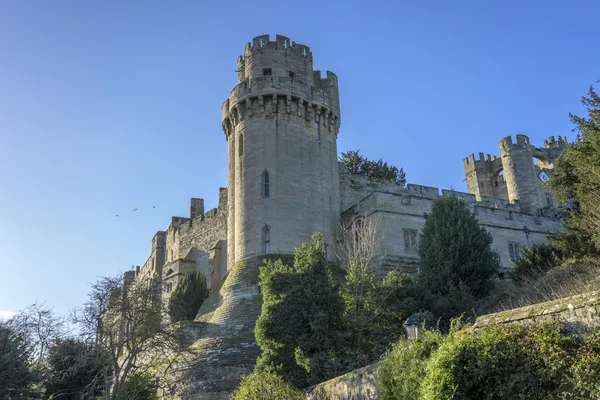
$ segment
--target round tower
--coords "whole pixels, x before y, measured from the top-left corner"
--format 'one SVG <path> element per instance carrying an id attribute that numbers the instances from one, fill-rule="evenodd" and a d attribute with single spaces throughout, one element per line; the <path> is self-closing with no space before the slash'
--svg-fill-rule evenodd
<path id="1" fill-rule="evenodd" d="M 538 177 L 533 160 L 533 146 L 531 145 L 527 136 L 518 134 L 516 135 L 517 143 L 513 143 L 510 136 L 503 138 L 499 143 L 505 182 L 507 187 L 508 197 L 511 202 L 518 200 L 519 206 L 524 213 L 535 214 L 546 205 L 542 182 Z"/>
<path id="2" fill-rule="evenodd" d="M 321 232 L 329 251 L 334 244 L 340 217 L 340 196 L 336 141 L 340 123 L 340 113 L 337 76 L 328 70 L 324 79 L 319 71 L 313 71 L 312 54 L 307 46 L 292 42 L 286 37 L 277 35 L 275 41 L 270 41 L 268 34 L 256 38 L 245 46 L 244 55 L 238 58 L 238 83 L 222 106 L 222 124 L 228 143 L 228 265 L 249 257 L 268 253 L 277 254 L 288 254 L 303 243 L 309 242 L 313 232 Z"/>

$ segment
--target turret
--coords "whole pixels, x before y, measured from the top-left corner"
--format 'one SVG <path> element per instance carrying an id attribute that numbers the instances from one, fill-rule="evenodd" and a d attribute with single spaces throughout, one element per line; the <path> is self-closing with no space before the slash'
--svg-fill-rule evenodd
<path id="1" fill-rule="evenodd" d="M 312 53 L 307 46 L 295 43 L 285 36 L 277 35 L 274 42 L 267 35 L 255 37 L 244 49 L 244 56 L 238 59 L 238 83 L 222 106 L 222 124 L 228 144 L 228 259 L 229 266 L 248 257 L 270 253 L 293 253 L 294 249 L 310 239 L 314 232 L 321 232 L 328 246 L 334 245 L 340 214 L 339 179 L 337 165 L 337 136 L 340 124 L 338 81 L 336 75 L 328 71 L 323 79 L 320 72 L 312 69 Z"/>
<path id="2" fill-rule="evenodd" d="M 534 147 L 531 145 L 527 136 L 518 134 L 516 135 L 517 143 L 513 143 L 511 136 L 503 138 L 500 142 L 500 151 L 509 200 L 512 202 L 518 201 L 522 211 L 526 213 L 537 214 L 546 204 L 543 186 L 533 161 L 533 155 Z"/>

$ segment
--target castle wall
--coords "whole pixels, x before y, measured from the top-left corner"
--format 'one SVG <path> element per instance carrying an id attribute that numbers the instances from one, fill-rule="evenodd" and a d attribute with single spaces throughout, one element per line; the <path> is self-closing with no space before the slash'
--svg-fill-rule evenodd
<path id="1" fill-rule="evenodd" d="M 418 237 L 425 223 L 425 215 L 431 212 L 431 203 L 441 195 L 437 188 L 409 184 L 406 189 L 393 186 L 389 183 L 368 183 L 364 177 L 350 176 L 342 176 L 342 182 L 354 181 L 351 188 L 342 186 L 343 203 L 347 205 L 354 201 L 355 206 L 345 213 L 349 215 L 357 214 L 366 218 L 377 218 L 382 232 L 381 249 L 382 255 L 388 260 L 402 263 L 418 260 Z M 547 233 L 559 231 L 561 223 L 556 219 L 522 213 L 518 204 L 513 204 L 504 199 L 483 198 L 479 202 L 475 195 L 447 190 L 442 190 L 443 196 L 454 195 L 466 201 L 478 220 L 493 236 L 492 248 L 500 254 L 501 269 L 512 270 L 512 264 L 509 244 L 517 245 L 521 248 L 546 241 Z M 359 201 L 355 202 L 358 194 L 370 193 Z M 413 239 L 416 230 L 417 244 Z"/>

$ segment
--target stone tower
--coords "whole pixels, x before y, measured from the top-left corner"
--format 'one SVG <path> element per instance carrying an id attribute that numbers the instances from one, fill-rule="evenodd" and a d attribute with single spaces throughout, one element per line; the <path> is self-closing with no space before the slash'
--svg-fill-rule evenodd
<path id="1" fill-rule="evenodd" d="M 272 42 L 267 34 L 256 38 L 245 46 L 244 53 L 238 60 L 238 85 L 234 87 L 222 108 L 222 124 L 228 143 L 228 266 L 250 257 L 268 253 L 279 254 L 292 253 L 297 246 L 309 241 L 313 232 L 321 232 L 328 247 L 334 244 L 340 216 L 340 196 L 336 141 L 340 123 L 338 84 L 336 75 L 328 71 L 324 79 L 319 71 L 313 71 L 313 58 L 309 47 L 292 42 L 289 38 L 278 35 Z"/>
<path id="2" fill-rule="evenodd" d="M 474 154 L 464 159 L 464 166 L 468 192 L 475 195 L 477 200 L 487 197 L 509 200 L 511 203 L 518 202 L 521 211 L 528 214 L 540 214 L 545 207 L 554 207 L 554 201 L 551 194 L 544 188 L 543 181 L 549 178 L 555 162 L 565 149 L 567 142 L 566 137 L 558 136 L 557 142 L 553 136 L 545 140 L 543 148 L 531 145 L 528 137 L 521 134 L 516 134 L 516 144 L 510 135 L 499 141 L 500 157 L 485 155 L 479 152 L 479 160 L 476 160 Z M 537 165 L 533 162 L 537 159 Z"/>

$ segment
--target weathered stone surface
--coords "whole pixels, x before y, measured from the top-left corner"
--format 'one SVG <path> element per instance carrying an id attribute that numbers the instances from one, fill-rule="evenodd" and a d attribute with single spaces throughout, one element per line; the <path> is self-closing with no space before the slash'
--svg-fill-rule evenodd
<path id="1" fill-rule="evenodd" d="M 315 386 L 308 389 L 308 394 L 307 399 L 312 400 L 336 400 L 340 399 L 357 400 L 373 400 L 378 398 L 377 379 L 377 372 L 382 363 L 380 362 L 353 371 Z"/>
<path id="2" fill-rule="evenodd" d="M 546 319 L 555 319 L 566 323 L 576 329 L 581 326 L 590 327 L 600 327 L 600 291 L 591 292 L 547 302 L 535 304 L 524 307 L 513 309 L 486 315 L 477 318 L 475 325 L 476 328 L 491 324 L 499 324 L 516 323 L 527 324 Z"/>

